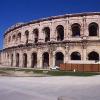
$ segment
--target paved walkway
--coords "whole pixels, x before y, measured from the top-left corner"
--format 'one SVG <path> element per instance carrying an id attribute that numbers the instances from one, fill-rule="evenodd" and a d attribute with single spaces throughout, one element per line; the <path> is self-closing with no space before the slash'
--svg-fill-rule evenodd
<path id="1" fill-rule="evenodd" d="M 84 77 L 72 77 L 66 76 L 68 77 L 62 76 L 64 77 L 0 77 L 0 100 L 57 100 L 57 98 L 63 96 L 69 98 L 73 98 L 73 100 L 100 100 L 100 76 Z"/>

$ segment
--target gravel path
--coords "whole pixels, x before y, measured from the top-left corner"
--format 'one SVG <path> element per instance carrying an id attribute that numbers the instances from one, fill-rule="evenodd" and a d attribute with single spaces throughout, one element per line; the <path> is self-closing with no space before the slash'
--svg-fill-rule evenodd
<path id="1" fill-rule="evenodd" d="M 62 76 L 64 77 L 0 77 L 0 100 L 57 100 L 57 98 L 63 96 L 69 98 L 73 98 L 73 100 L 100 100 L 100 76 L 84 77 L 72 77 L 66 76 L 68 77 Z M 66 100 L 68 100 L 67 98 Z"/>

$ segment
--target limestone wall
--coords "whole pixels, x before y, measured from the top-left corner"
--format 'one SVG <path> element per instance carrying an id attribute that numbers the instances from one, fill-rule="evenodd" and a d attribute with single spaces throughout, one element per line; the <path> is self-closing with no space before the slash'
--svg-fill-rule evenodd
<path id="1" fill-rule="evenodd" d="M 83 63 L 95 63 L 96 61 L 99 62 L 100 50 L 100 24 L 100 13 L 87 13 L 83 14 L 74 14 L 47 18 L 48 19 L 42 19 L 40 20 L 27 23 L 18 25 L 15 25 L 12 29 L 12 27 L 4 33 L 4 48 L 2 53 L 1 54 L 1 63 L 4 65 L 17 67 L 24 67 L 25 63 L 24 61 L 26 58 L 23 57 L 23 54 L 27 55 L 27 66 L 25 66 L 31 68 L 33 63 L 35 69 L 36 68 L 44 68 L 46 67 L 42 67 L 46 64 L 47 68 L 51 67 L 56 65 L 56 62 L 57 58 L 59 60 L 57 63 L 59 63 L 62 59 L 61 63 L 68 63 L 72 62 Z M 32 53 L 35 53 L 36 55 L 37 56 L 33 55 L 32 57 Z M 17 59 L 16 57 L 16 53 L 17 54 L 19 55 Z M 32 58 L 36 57 L 36 61 Z M 73 53 L 76 53 L 76 58 L 75 55 Z M 18 65 L 16 64 L 17 62 L 18 64 Z M 60 56 L 58 55 L 61 54 Z M 15 60 L 18 59 L 17 61 Z M 94 58 L 95 56 L 95 60 Z M 24 62 L 24 66 L 23 64 Z"/>

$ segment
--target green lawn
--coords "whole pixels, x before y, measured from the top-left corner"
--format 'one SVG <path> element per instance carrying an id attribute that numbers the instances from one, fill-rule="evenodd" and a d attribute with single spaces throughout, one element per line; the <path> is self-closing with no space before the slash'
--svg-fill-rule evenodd
<path id="1" fill-rule="evenodd" d="M 95 73 L 87 72 L 72 72 L 60 71 L 49 71 L 48 74 L 54 76 L 87 76 L 100 75 L 100 73 L 99 73 L 93 72 Z"/>
<path id="2" fill-rule="evenodd" d="M 39 74 L 43 74 L 53 76 L 87 76 L 100 75 L 100 73 L 92 72 L 71 72 L 61 71 L 57 71 L 45 70 L 41 70 L 27 69 L 23 69 L 19 68 L 21 69 L 17 68 L 0 68 L 0 72 L 2 75 L 3 72 L 12 71 L 23 71 L 27 73 L 29 72 L 33 72 L 34 75 L 34 73 Z"/>

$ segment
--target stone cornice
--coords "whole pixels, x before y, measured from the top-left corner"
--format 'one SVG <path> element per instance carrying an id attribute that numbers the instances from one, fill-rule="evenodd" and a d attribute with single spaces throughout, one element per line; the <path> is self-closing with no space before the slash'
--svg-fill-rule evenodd
<path id="1" fill-rule="evenodd" d="M 32 24 L 39 23 L 45 21 L 50 21 L 50 20 L 63 18 L 70 17 L 84 16 L 95 15 L 100 15 L 100 12 L 86 12 L 84 13 L 80 13 L 72 14 L 68 14 L 56 16 L 46 17 L 48 18 L 42 18 L 38 20 L 31 21 L 26 23 L 22 23 L 16 24 L 9 28 L 4 34 L 4 36 L 8 33 L 14 30 L 22 27 L 25 26 Z"/>
<path id="2" fill-rule="evenodd" d="M 80 43 L 84 44 L 85 42 L 85 44 L 88 43 L 98 42 L 99 44 L 100 40 L 84 40 L 76 41 L 72 41 L 66 40 L 68 41 L 63 41 L 55 42 L 51 41 L 53 42 L 44 43 L 40 43 L 34 44 L 30 43 L 26 44 L 22 45 L 24 44 L 21 44 L 17 46 L 9 47 L 2 50 L 0 52 L 7 50 L 15 49 L 20 48 L 30 48 L 28 47 L 35 48 L 40 47 L 48 45 L 49 46 L 56 45 L 60 45 L 58 44 L 65 45 L 63 44 L 69 45 L 73 43 L 77 44 L 75 43 L 79 44 Z"/>

